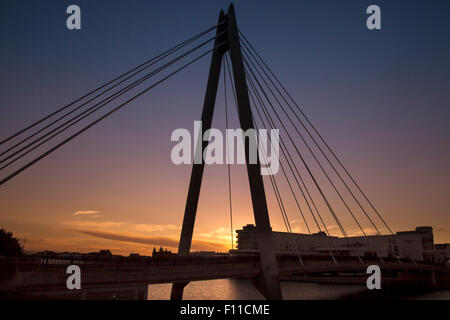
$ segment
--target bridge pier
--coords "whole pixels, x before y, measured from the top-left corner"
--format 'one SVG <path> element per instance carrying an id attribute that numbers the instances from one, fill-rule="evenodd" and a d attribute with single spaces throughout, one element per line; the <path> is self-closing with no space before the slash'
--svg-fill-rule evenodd
<path id="1" fill-rule="evenodd" d="M 431 284 L 432 288 L 436 288 L 437 286 L 436 273 L 435 271 L 431 271 Z"/>
<path id="2" fill-rule="evenodd" d="M 172 300 L 182 300 L 184 289 L 188 282 L 184 282 L 182 283 L 173 283 L 170 298 Z"/>
<path id="3" fill-rule="evenodd" d="M 263 181 L 261 174 L 261 167 L 257 156 L 257 164 L 251 164 L 249 158 L 250 141 L 245 141 L 247 170 L 254 214 L 256 230 L 256 238 L 258 245 L 261 267 L 261 279 L 263 279 L 264 285 L 258 285 L 257 288 L 262 290 L 265 297 L 272 300 L 282 300 L 282 294 L 280 285 L 278 265 L 276 260 L 274 242 L 269 217 Z M 254 129 L 253 116 L 251 111 L 247 85 L 237 25 L 233 3 L 231 4 L 228 11 L 227 22 L 227 34 L 231 63 L 234 76 L 234 82 L 237 99 L 240 125 L 243 130 Z M 258 278 L 255 283 L 261 283 Z"/>
<path id="4" fill-rule="evenodd" d="M 199 142 L 194 153 L 201 156 L 209 143 L 201 139 L 206 131 L 210 129 L 213 115 L 223 56 L 228 50 L 230 56 L 237 102 L 239 120 L 241 128 L 244 132 L 250 129 L 254 129 L 254 125 L 244 67 L 236 19 L 233 4 L 230 4 L 227 16 L 221 11 L 216 32 L 215 47 L 212 56 L 201 120 L 202 124 L 202 130 Z M 260 253 L 261 275 L 255 282 L 256 286 L 267 299 L 282 299 L 279 277 L 278 266 L 275 255 L 274 241 L 273 241 L 263 181 L 261 174 L 261 167 L 258 155 L 255 163 L 250 163 L 250 141 L 244 138 L 246 162 L 256 228 L 257 232 L 256 236 Z M 178 252 L 179 255 L 189 255 L 204 168 L 204 159 L 199 163 L 194 163 L 192 170 L 185 210 Z M 182 299 L 183 290 L 186 284 L 180 283 L 174 283 L 172 288 L 171 299 L 178 300 Z M 225 41 L 229 45 L 221 48 L 216 46 Z"/>

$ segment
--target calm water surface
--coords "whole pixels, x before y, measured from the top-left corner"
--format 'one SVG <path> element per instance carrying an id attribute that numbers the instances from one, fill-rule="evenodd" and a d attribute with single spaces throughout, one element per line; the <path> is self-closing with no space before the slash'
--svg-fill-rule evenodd
<path id="1" fill-rule="evenodd" d="M 369 299 L 373 298 L 414 299 L 435 299 L 450 300 L 450 290 L 436 291 L 424 291 L 414 292 L 410 290 L 389 292 L 384 292 L 380 289 L 378 292 L 370 291 L 364 286 L 354 285 L 342 285 L 288 282 L 281 282 L 284 299 L 296 300 L 315 299 Z M 265 298 L 252 286 L 250 280 L 236 279 L 219 279 L 221 280 L 201 281 L 192 282 L 185 288 L 183 298 L 187 300 L 261 300 Z M 171 286 L 170 284 L 149 285 L 148 296 L 148 300 L 164 300 L 169 298 Z"/>

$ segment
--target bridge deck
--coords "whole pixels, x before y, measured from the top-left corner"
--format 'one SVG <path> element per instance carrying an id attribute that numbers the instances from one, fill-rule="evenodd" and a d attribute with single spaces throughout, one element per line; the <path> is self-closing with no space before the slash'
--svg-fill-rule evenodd
<path id="1" fill-rule="evenodd" d="M 67 296 L 73 295 L 75 291 L 67 290 L 66 281 L 69 275 L 65 272 L 68 265 L 78 263 L 81 269 L 82 293 L 90 292 L 137 291 L 141 292 L 138 296 L 143 298 L 144 292 L 149 284 L 197 281 L 227 278 L 256 278 L 261 272 L 258 256 L 254 256 L 241 257 L 201 258 L 166 259 L 124 263 L 114 262 L 73 261 L 67 260 L 63 263 L 41 265 L 37 260 L 14 264 L 0 263 L 2 274 L 0 281 L 0 291 L 7 291 L 22 292 L 30 295 Z M 330 257 L 303 257 L 304 266 L 300 265 L 298 258 L 294 257 L 280 257 L 278 262 L 281 276 L 285 279 L 295 280 L 318 279 L 317 276 L 326 273 L 342 275 L 344 273 L 365 274 L 367 266 L 373 264 L 379 265 L 383 272 L 396 273 L 433 273 L 445 274 L 446 286 L 450 274 L 450 270 L 442 265 L 405 261 L 370 259 L 360 260 L 354 257 L 337 257 L 338 264 L 334 263 Z"/>

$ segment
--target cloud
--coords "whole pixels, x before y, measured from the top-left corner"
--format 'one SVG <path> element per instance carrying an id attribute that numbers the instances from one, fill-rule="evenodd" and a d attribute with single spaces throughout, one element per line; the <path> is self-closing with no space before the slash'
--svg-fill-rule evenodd
<path id="1" fill-rule="evenodd" d="M 212 239 L 217 239 L 228 243 L 230 240 L 231 233 L 230 229 L 223 227 L 218 227 L 213 230 L 209 232 L 207 232 L 199 233 L 198 236 L 203 238 Z M 235 239 L 236 235 L 235 231 L 233 231 L 233 232 L 233 236 Z"/>
<path id="2" fill-rule="evenodd" d="M 125 225 L 126 224 L 122 222 L 104 221 L 63 221 L 62 224 L 77 227 L 85 227 L 100 228 L 121 227 Z"/>
<path id="3" fill-rule="evenodd" d="M 86 215 L 94 215 L 99 216 L 97 215 L 101 212 L 100 211 L 94 210 L 88 210 L 86 211 L 76 211 L 73 215 L 73 216 Z"/>
<path id="4" fill-rule="evenodd" d="M 169 237 L 158 236 L 150 237 L 135 236 L 131 235 L 114 232 L 99 230 L 74 230 L 76 231 L 89 236 L 115 241 L 136 243 L 141 244 L 153 246 L 162 246 L 172 248 L 178 248 L 178 239 Z M 226 249 L 223 243 L 211 241 L 198 240 L 194 240 L 192 244 L 192 250 L 213 251 L 225 251 Z"/>
<path id="5" fill-rule="evenodd" d="M 133 251 L 145 252 L 155 246 L 169 247 L 173 251 L 177 251 L 179 239 L 178 237 L 181 226 L 173 224 L 136 224 L 124 222 L 106 221 L 89 219 L 94 216 L 88 215 L 88 219 L 76 220 L 62 221 L 61 224 L 67 226 L 64 230 L 101 239 L 116 241 L 117 245 L 113 244 L 109 244 L 109 246 L 115 246 L 124 247 L 127 243 L 135 248 Z M 199 251 L 215 251 L 224 252 L 228 250 L 230 239 L 230 230 L 222 227 L 219 227 L 207 233 L 199 233 L 195 235 L 192 244 L 192 250 Z"/>
<path id="6" fill-rule="evenodd" d="M 175 231 L 181 230 L 181 227 L 173 224 L 162 225 L 158 224 L 133 224 L 124 222 L 106 221 L 93 220 L 87 219 L 77 220 L 63 221 L 62 224 L 71 226 L 75 227 L 86 228 L 105 229 L 121 227 L 123 232 L 124 228 L 128 231 L 132 232 L 145 233 Z M 88 216 L 91 218 L 96 216 Z"/>
<path id="7" fill-rule="evenodd" d="M 144 232 L 166 231 L 169 230 L 180 230 L 181 228 L 182 227 L 171 224 L 166 225 L 150 224 L 138 224 L 135 226 L 136 230 Z"/>

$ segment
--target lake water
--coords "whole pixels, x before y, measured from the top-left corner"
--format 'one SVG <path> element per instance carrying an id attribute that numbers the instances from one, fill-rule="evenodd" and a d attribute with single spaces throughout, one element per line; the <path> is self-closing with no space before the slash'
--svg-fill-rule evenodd
<path id="1" fill-rule="evenodd" d="M 420 290 L 422 291 L 406 290 L 383 291 L 383 289 L 370 291 L 364 286 L 354 285 L 317 284 L 313 283 L 289 282 L 282 282 L 281 284 L 284 299 L 291 300 L 307 300 L 311 299 L 316 300 L 325 299 L 329 300 L 340 299 L 381 299 L 385 298 L 400 299 L 429 299 L 450 300 L 450 290 L 434 291 Z M 187 300 L 261 300 L 265 298 L 253 287 L 250 280 L 240 279 L 219 279 L 221 280 L 201 281 L 195 281 L 188 284 L 185 288 L 183 298 Z M 171 284 L 158 284 L 149 286 L 148 295 L 148 300 L 167 300 L 170 296 Z"/>

